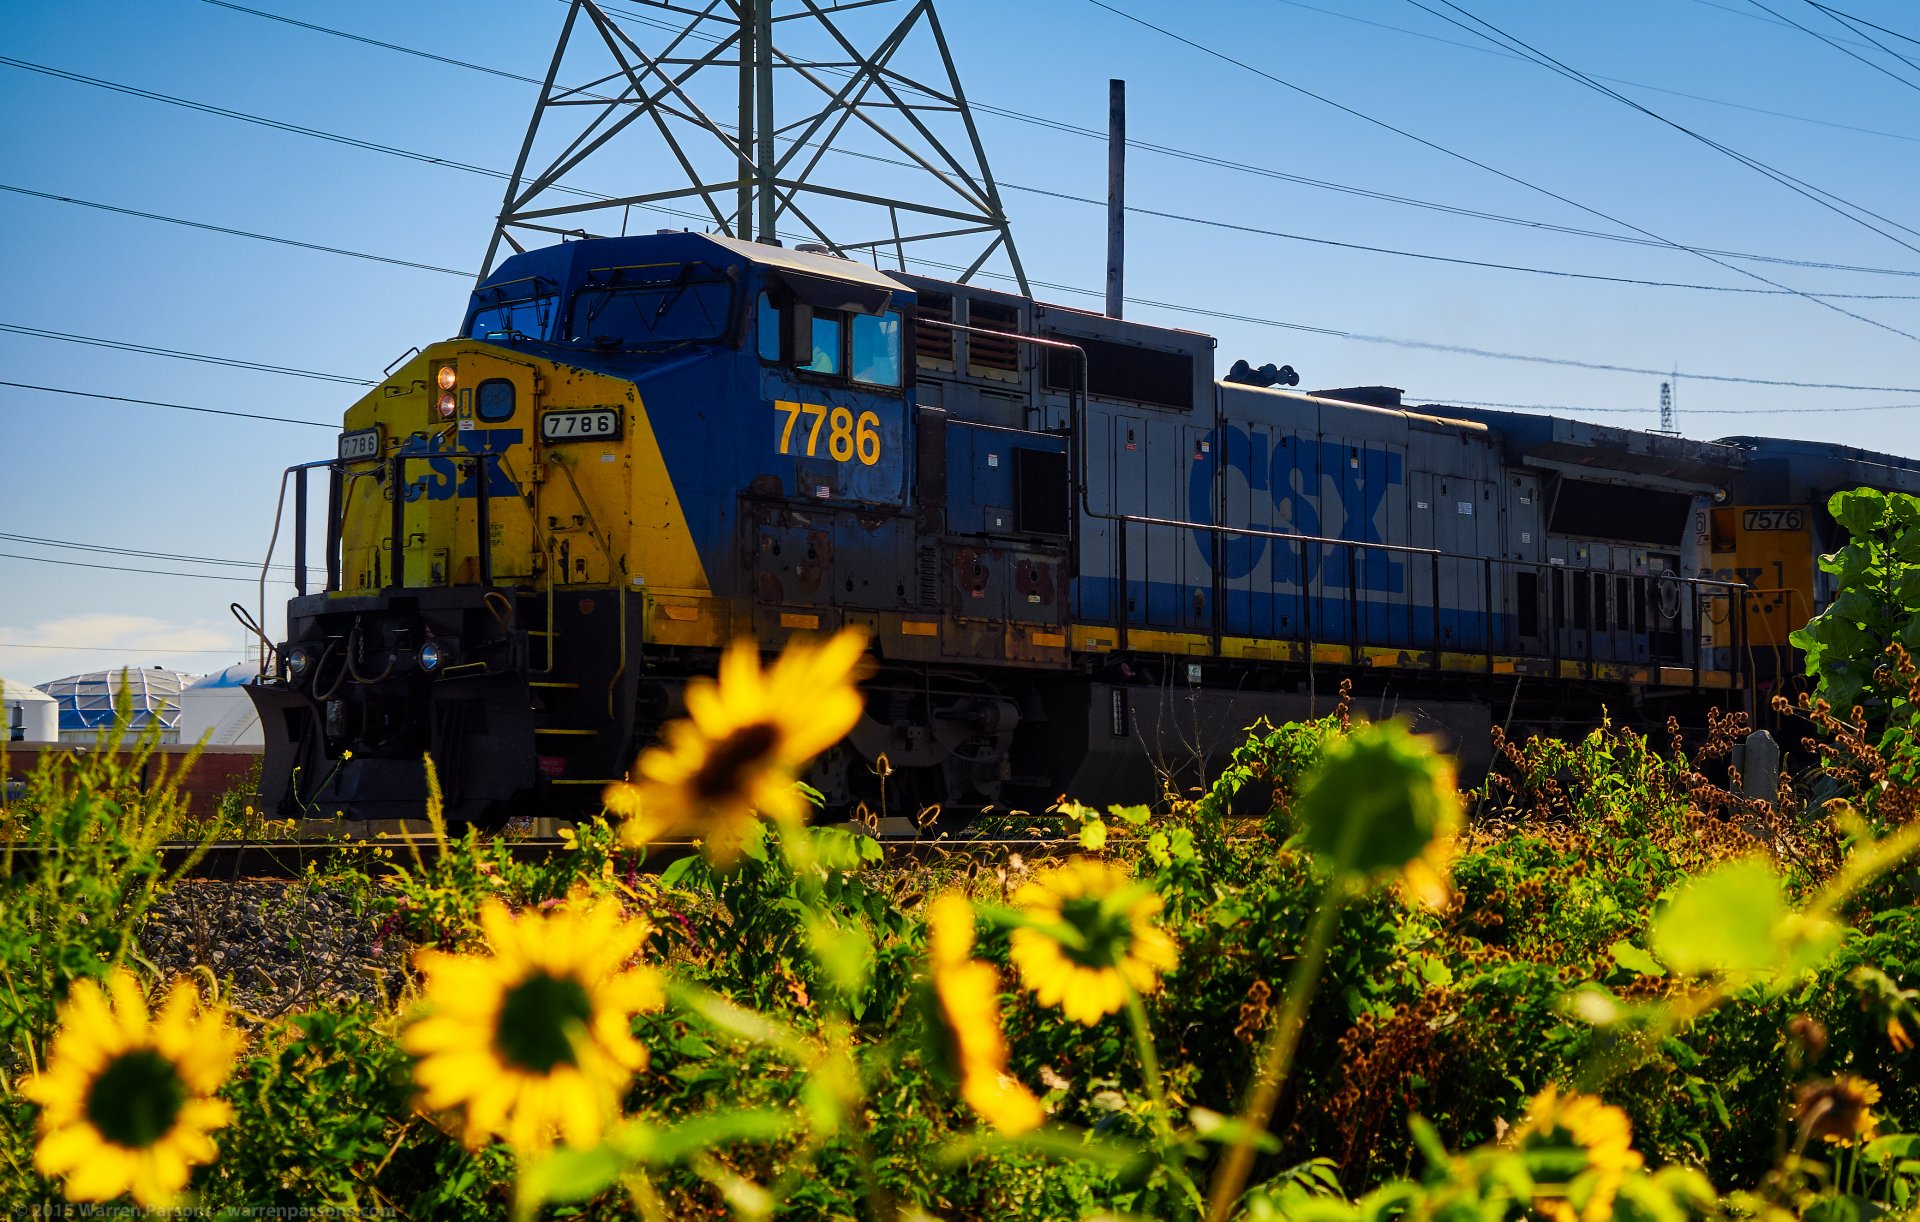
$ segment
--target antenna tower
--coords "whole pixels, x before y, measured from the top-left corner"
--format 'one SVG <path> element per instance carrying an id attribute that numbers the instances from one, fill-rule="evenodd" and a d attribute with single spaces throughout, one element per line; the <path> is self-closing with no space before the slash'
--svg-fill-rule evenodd
<path id="1" fill-rule="evenodd" d="M 608 236 L 629 232 L 635 209 L 748 241 L 816 243 L 837 254 L 906 267 L 910 257 L 965 282 L 991 268 L 1029 292 L 1006 215 L 932 0 L 627 0 L 619 7 L 597 0 L 572 0 L 482 265 L 483 279 L 505 255 L 569 236 Z"/>

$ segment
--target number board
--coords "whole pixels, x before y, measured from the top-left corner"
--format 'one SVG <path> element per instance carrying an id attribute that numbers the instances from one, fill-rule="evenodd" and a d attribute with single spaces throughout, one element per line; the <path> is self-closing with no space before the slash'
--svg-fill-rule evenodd
<path id="1" fill-rule="evenodd" d="M 381 431 L 379 427 L 340 433 L 338 440 L 338 459 L 344 462 L 360 461 L 380 458 L 383 450 Z"/>
<path id="2" fill-rule="evenodd" d="M 1770 508 L 1766 509 L 1748 509 L 1743 511 L 1742 526 L 1745 531 L 1798 531 L 1804 528 L 1803 510 L 1796 508 Z"/>
<path id="3" fill-rule="evenodd" d="M 541 441 L 549 443 L 576 440 L 601 440 L 616 439 L 621 436 L 621 412 L 615 408 L 595 408 L 580 410 L 550 411 L 540 417 Z"/>

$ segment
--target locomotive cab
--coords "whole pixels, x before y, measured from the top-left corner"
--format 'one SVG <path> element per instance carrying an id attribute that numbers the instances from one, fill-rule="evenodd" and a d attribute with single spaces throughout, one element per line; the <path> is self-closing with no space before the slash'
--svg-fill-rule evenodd
<path id="1" fill-rule="evenodd" d="M 683 677 L 738 633 L 834 628 L 840 616 L 790 609 L 831 591 L 817 562 L 794 574 L 786 563 L 823 547 L 800 526 L 797 548 L 768 537 L 769 562 L 754 562 L 755 526 L 793 528 L 782 505 L 798 500 L 815 520 L 837 513 L 896 520 L 905 512 L 911 380 L 902 358 L 912 291 L 853 262 L 692 233 L 575 242 L 511 257 L 473 293 L 457 337 L 420 350 L 347 411 L 335 456 L 294 469 L 297 590 L 273 670 L 251 690 L 267 734 L 262 796 L 282 814 L 417 817 L 428 790 L 422 756 L 432 756 L 452 820 L 481 821 L 597 801 L 600 787 L 624 775 L 636 747 L 677 703 Z M 308 590 L 305 549 L 309 493 L 325 487 L 324 583 Z"/>

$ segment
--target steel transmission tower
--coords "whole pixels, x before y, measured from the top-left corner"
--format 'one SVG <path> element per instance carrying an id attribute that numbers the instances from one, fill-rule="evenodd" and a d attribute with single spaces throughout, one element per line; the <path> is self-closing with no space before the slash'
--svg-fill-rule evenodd
<path id="1" fill-rule="evenodd" d="M 594 0 L 572 0 L 482 266 L 483 279 L 503 256 L 565 236 L 605 236 L 659 228 L 658 216 L 740 238 L 820 244 L 833 252 L 902 266 L 913 258 L 965 281 L 998 264 L 1025 295 L 1028 287 L 999 194 L 931 0 L 625 0 L 619 8 Z"/>

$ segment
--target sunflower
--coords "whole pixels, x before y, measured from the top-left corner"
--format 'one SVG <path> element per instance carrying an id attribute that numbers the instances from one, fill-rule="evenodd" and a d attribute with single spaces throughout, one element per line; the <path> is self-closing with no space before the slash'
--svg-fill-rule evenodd
<path id="1" fill-rule="evenodd" d="M 1841 1146 L 1851 1146 L 1860 1141 L 1871 1139 L 1878 1122 L 1871 1110 L 1871 1106 L 1880 1102 L 1881 1092 L 1877 1085 L 1852 1074 L 1842 1074 L 1830 1081 L 1807 1083 L 1796 1091 L 1796 1117 L 1807 1135 Z"/>
<path id="2" fill-rule="evenodd" d="M 961 1096 L 970 1107 L 997 1130 L 1016 1136 L 1041 1124 L 1045 1115 L 1038 1101 L 1027 1088 L 1006 1071 L 1007 1053 L 999 1007 L 1000 977 L 993 965 L 972 959 L 973 913 L 968 901 L 951 892 L 936 899 L 929 910 L 930 964 L 940 1018 L 951 1037 L 951 1052 L 957 1062 Z"/>
<path id="3" fill-rule="evenodd" d="M 763 671 L 755 642 L 739 640 L 722 656 L 717 680 L 696 679 L 688 684 L 685 697 L 689 717 L 666 726 L 664 745 L 648 749 L 637 762 L 638 783 L 627 793 L 608 787 L 608 808 L 632 814 L 622 828 L 628 843 L 639 843 L 670 830 L 697 828 L 707 841 L 709 856 L 724 866 L 737 859 L 748 822 L 756 811 L 793 823 L 806 815 L 806 802 L 795 786 L 798 773 L 811 758 L 840 741 L 858 721 L 863 705 L 855 680 L 867 639 L 863 630 L 846 629 L 819 643 L 791 641 L 771 668 Z"/>
<path id="4" fill-rule="evenodd" d="M 108 978 L 111 1006 L 96 980 L 77 981 L 61 1008 L 47 1068 L 22 1087 L 23 1095 L 41 1105 L 35 1166 L 48 1177 L 66 1176 L 65 1194 L 73 1201 L 106 1201 L 129 1191 L 143 1207 L 164 1207 L 187 1184 L 191 1166 L 213 1161 L 218 1152 L 210 1133 L 231 1121 L 231 1105 L 213 1096 L 228 1076 L 243 1037 L 227 1024 L 223 1006 L 201 1007 L 197 991 L 185 981 L 176 981 L 157 1015 L 151 1017 L 136 977 L 117 967 Z"/>
<path id="5" fill-rule="evenodd" d="M 1295 804 L 1309 848 L 1339 872 L 1362 878 L 1385 878 L 1397 884 L 1406 898 L 1436 909 L 1446 905 L 1453 845 L 1463 819 L 1453 764 L 1398 720 L 1365 725 L 1330 741 L 1319 764 L 1305 782 Z"/>
<path id="6" fill-rule="evenodd" d="M 631 1015 L 664 1007 L 664 986 L 655 970 L 627 965 L 651 931 L 645 921 L 625 919 L 617 903 L 569 904 L 516 917 L 497 901 L 487 901 L 479 916 L 493 953 L 469 956 L 422 949 L 415 958 L 425 977 L 429 1012 L 408 1026 L 401 1045 L 419 1059 L 413 1073 L 429 1110 L 462 1108 L 468 1141 L 501 1134 L 516 1150 L 537 1151 L 551 1146 L 556 1128 L 572 1146 L 594 1146 L 632 1073 L 646 1067 L 648 1050 L 630 1035 Z"/>
<path id="7" fill-rule="evenodd" d="M 1601 1222 L 1612 1217 L 1612 1206 L 1626 1174 L 1643 1166 L 1642 1156 L 1632 1148 L 1631 1122 L 1623 1111 L 1593 1096 L 1572 1092 L 1562 1096 L 1556 1086 L 1549 1086 L 1532 1100 L 1527 1117 L 1512 1136 L 1515 1147 L 1543 1162 L 1534 1175 L 1537 1188 L 1536 1207 L 1557 1222 Z"/>
<path id="8" fill-rule="evenodd" d="M 1081 856 L 1022 886 L 1013 897 L 1029 923 L 1011 933 L 1010 957 L 1024 984 L 1043 1005 L 1059 1006 L 1068 1018 L 1090 1026 L 1125 1005 L 1128 988 L 1143 995 L 1156 989 L 1160 973 L 1171 970 L 1178 960 L 1175 942 L 1152 921 L 1162 906 L 1160 898 L 1144 885 L 1134 883 L 1122 866 Z"/>

